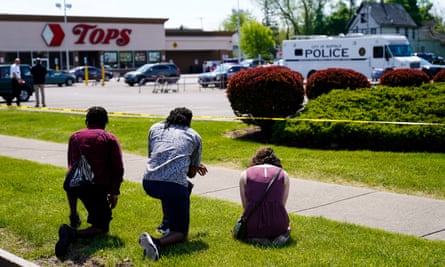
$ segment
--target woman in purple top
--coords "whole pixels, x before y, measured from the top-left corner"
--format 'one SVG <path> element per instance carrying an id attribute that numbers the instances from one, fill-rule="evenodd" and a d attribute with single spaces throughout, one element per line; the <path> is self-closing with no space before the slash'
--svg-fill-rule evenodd
<path id="1" fill-rule="evenodd" d="M 268 192 L 264 200 L 248 219 L 247 226 L 247 236 L 248 240 L 260 243 L 266 245 L 282 245 L 288 241 L 290 234 L 289 217 L 285 207 L 287 201 L 289 190 L 289 177 L 283 169 Z M 251 161 L 250 167 L 242 172 L 240 180 L 240 193 L 242 204 L 244 209 L 243 216 L 246 216 L 256 205 L 262 198 L 269 183 L 282 166 L 280 160 L 274 153 L 270 147 L 264 147 L 257 150 Z"/>

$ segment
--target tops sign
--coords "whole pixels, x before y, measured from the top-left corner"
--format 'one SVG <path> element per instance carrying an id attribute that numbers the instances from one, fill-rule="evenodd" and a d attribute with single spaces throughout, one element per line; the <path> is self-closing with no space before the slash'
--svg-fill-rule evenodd
<path id="1" fill-rule="evenodd" d="M 96 25 L 86 24 L 76 24 L 72 29 L 72 33 L 76 36 L 78 36 L 77 40 L 73 43 L 80 45 L 88 43 L 94 45 L 107 45 L 113 42 L 119 46 L 126 46 L 130 41 L 130 35 L 133 30 L 125 28 L 124 29 L 110 28 L 101 28 Z M 42 33 L 42 37 L 48 46 L 60 46 L 65 36 L 63 31 L 59 24 L 49 24 L 44 27 L 44 29 Z"/>

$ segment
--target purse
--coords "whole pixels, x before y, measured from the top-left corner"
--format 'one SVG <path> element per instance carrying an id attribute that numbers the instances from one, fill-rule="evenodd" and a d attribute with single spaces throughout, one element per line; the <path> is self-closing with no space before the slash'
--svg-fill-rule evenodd
<path id="1" fill-rule="evenodd" d="M 269 183 L 261 199 L 257 202 L 255 206 L 245 217 L 241 216 L 236 222 L 233 228 L 232 232 L 233 238 L 240 240 L 245 240 L 247 237 L 247 222 L 250 217 L 264 200 L 267 195 L 268 192 L 272 185 L 278 177 L 281 171 L 280 167 L 277 172 Z"/>
<path id="2" fill-rule="evenodd" d="M 64 191 L 70 191 L 84 187 L 90 186 L 90 185 L 94 184 L 94 173 L 86 157 L 82 153 L 80 146 L 75 135 L 74 134 L 74 139 L 78 147 L 81 154 L 79 158 L 74 164 L 71 169 L 67 172 L 64 183 Z"/>

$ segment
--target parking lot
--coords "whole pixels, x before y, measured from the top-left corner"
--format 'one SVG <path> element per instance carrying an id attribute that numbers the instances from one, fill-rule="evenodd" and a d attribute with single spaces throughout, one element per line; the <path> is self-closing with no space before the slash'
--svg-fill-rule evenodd
<path id="1" fill-rule="evenodd" d="M 115 77 L 102 85 L 102 82 L 89 81 L 88 86 L 84 83 L 76 83 L 72 86 L 67 86 L 59 87 L 56 85 L 47 85 L 45 91 L 47 108 L 52 109 L 65 109 L 86 110 L 89 106 L 98 105 L 104 106 L 110 112 L 117 112 L 166 116 L 171 109 L 178 106 L 184 106 L 192 109 L 195 117 L 199 117 L 213 119 L 232 119 L 234 116 L 228 100 L 225 93 L 225 90 L 211 87 L 205 88 L 200 87 L 197 82 L 197 75 L 183 75 L 177 84 L 161 85 L 153 83 L 148 83 L 142 86 L 130 86 L 125 83 L 122 78 L 118 81 Z M 22 105 L 32 107 L 35 105 L 35 98 L 33 94 L 29 102 L 23 102 Z M 156 92 L 152 91 L 156 88 Z"/>

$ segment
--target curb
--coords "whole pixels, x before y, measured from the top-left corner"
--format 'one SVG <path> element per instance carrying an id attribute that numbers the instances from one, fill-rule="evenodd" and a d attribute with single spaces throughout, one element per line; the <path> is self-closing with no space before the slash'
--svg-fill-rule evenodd
<path id="1" fill-rule="evenodd" d="M 35 264 L 17 256 L 10 253 L 4 250 L 0 249 L 0 266 L 5 267 L 39 267 L 39 266 Z"/>

